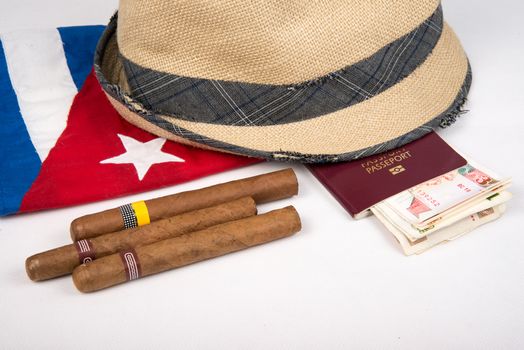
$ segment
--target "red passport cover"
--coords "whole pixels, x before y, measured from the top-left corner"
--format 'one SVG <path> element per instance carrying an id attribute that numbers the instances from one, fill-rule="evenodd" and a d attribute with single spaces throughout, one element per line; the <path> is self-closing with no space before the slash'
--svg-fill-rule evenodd
<path id="1" fill-rule="evenodd" d="M 308 165 L 309 169 L 315 176 L 333 195 L 350 214 L 354 216 L 366 210 L 370 207 L 393 195 L 426 181 L 465 165 L 468 162 L 433 131 L 423 137 L 401 147 L 387 152 L 348 162 L 329 164 L 322 164 Z"/>

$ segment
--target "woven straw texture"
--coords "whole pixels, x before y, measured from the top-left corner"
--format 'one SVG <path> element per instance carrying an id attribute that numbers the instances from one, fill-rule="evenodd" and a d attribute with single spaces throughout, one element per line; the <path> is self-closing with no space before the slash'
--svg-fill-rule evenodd
<path id="1" fill-rule="evenodd" d="M 402 81 L 377 96 L 350 107 L 319 117 L 300 122 L 259 127 L 214 125 L 191 122 L 169 117 L 163 117 L 168 121 L 192 132 L 231 144 L 268 151 L 283 149 L 290 152 L 321 154 L 348 153 L 390 140 L 406 133 L 429 121 L 447 109 L 453 102 L 465 79 L 468 67 L 468 61 L 455 35 L 449 27 L 445 26 L 439 43 L 423 65 Z"/>
<path id="2" fill-rule="evenodd" d="M 441 114 L 452 105 L 463 85 L 468 71 L 468 60 L 457 38 L 449 26 L 445 25 L 439 42 L 427 60 L 409 76 L 391 88 L 373 98 L 339 111 L 306 121 L 273 126 L 239 127 L 190 122 L 166 116 L 161 116 L 166 122 L 211 139 L 245 148 L 271 152 L 291 152 L 316 155 L 349 153 L 377 145 L 403 135 L 425 124 Z M 110 96 L 110 101 L 124 118 L 134 124 L 151 132 L 173 140 L 199 146 L 201 145 L 172 134 L 149 122 L 141 116 L 129 110 L 122 102 Z M 109 72 L 122 71 L 118 64 L 112 67 L 117 58 L 106 52 L 102 70 L 114 68 Z M 137 110 L 144 109 L 131 100 L 126 100 L 124 104 L 133 105 Z M 121 78 L 121 74 L 112 74 L 115 79 Z M 118 84 L 125 89 L 125 84 Z M 112 44 L 106 46 L 111 48 Z"/>
<path id="3" fill-rule="evenodd" d="M 440 2 L 436 0 L 398 0 L 394 1 L 378 0 L 285 0 L 255 0 L 251 1 L 233 0 L 179 0 L 175 1 L 155 0 L 121 0 L 118 21 L 118 41 L 120 52 L 129 60 L 139 65 L 161 72 L 190 77 L 267 84 L 286 84 L 299 83 L 319 77 L 357 62 L 371 55 L 386 45 L 416 28 L 432 14 Z"/>
<path id="4" fill-rule="evenodd" d="M 95 72 L 110 101 L 125 119 L 142 128 L 166 138 L 200 147 L 271 159 L 319 162 L 350 160 L 392 149 L 420 137 L 439 125 L 446 126 L 456 119 L 466 98 L 471 81 L 471 73 L 467 57 L 451 28 L 443 22 L 438 1 L 363 2 L 334 0 L 324 3 L 313 1 L 311 6 L 301 6 L 302 2 L 268 1 L 265 10 L 260 2 L 241 3 L 236 0 L 209 2 L 162 1 L 154 0 L 145 4 L 142 0 L 122 1 L 119 16 L 113 18 L 98 45 L 95 60 Z M 189 118 L 173 113 L 167 114 L 137 100 L 135 94 L 157 92 L 167 84 L 162 75 L 152 77 L 149 82 L 131 85 L 124 64 L 130 60 L 151 70 L 135 71 L 133 77 L 137 78 L 157 72 L 178 75 L 183 79 L 197 78 L 202 80 L 188 85 L 192 93 L 208 93 L 202 86 L 205 81 L 266 84 L 274 87 L 283 85 L 292 94 L 310 88 L 314 91 L 325 91 L 328 83 L 343 73 L 357 71 L 360 64 L 374 62 L 369 71 L 388 76 L 398 66 L 391 84 L 374 94 L 306 118 L 302 116 L 284 123 L 249 124 L 209 122 L 199 117 L 199 113 Z M 360 93 L 365 85 L 359 82 L 351 86 Z M 174 7 L 181 22 L 171 22 Z M 191 99 L 181 98 L 174 103 L 191 103 Z M 417 58 L 410 69 L 405 71 L 411 58 Z M 169 88 L 159 99 L 170 98 Z M 440 34 L 436 37 L 424 35 L 430 31 Z M 229 29 L 219 28 L 227 24 L 237 23 Z M 325 101 L 320 99 L 314 105 L 320 108 Z M 354 81 L 356 72 L 343 82 Z M 232 103 L 228 92 L 224 103 Z M 340 94 L 345 92 L 332 90 L 332 95 Z M 240 18 L 252 16 L 248 22 Z M 144 91 L 144 83 L 152 89 Z M 332 71 L 342 68 L 338 75 Z M 337 35 L 330 30 L 337 27 Z M 217 43 L 220 36 L 224 41 Z"/>

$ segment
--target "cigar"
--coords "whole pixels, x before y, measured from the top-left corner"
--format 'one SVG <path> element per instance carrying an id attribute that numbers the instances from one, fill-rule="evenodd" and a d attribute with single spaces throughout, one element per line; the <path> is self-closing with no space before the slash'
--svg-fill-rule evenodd
<path id="1" fill-rule="evenodd" d="M 128 281 L 179 267 L 232 252 L 292 235 L 300 230 L 301 224 L 298 214 L 293 206 L 284 208 L 263 214 L 226 223 L 158 242 L 104 257 L 91 263 L 78 266 L 73 272 L 73 281 L 78 290 L 82 292 L 92 292 Z"/>
<path id="2" fill-rule="evenodd" d="M 244 197 L 237 200 L 211 207 L 189 212 L 166 219 L 163 219 L 142 227 L 114 232 L 89 239 L 85 239 L 77 242 L 31 256 L 26 261 L 26 270 L 30 279 L 34 281 L 41 281 L 72 273 L 76 266 L 120 251 L 174 237 L 190 232 L 204 229 L 215 225 L 256 215 L 257 210 L 254 200 L 250 197 Z"/>
<path id="3" fill-rule="evenodd" d="M 154 221 L 187 212 L 215 205 L 247 196 L 252 197 L 257 204 L 263 203 L 290 197 L 298 193 L 298 184 L 296 176 L 292 168 L 286 169 L 261 175 L 219 184 L 201 189 L 183 192 L 171 195 L 124 205 L 120 207 L 111 209 L 77 218 L 72 222 L 70 227 L 71 237 L 74 241 L 94 237 L 106 233 L 144 225 Z"/>

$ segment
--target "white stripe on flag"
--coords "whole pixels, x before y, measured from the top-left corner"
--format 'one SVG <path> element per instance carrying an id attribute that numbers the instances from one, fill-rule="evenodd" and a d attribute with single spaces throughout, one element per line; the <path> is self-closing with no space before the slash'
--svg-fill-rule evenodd
<path id="1" fill-rule="evenodd" d="M 16 93 L 22 115 L 33 144 L 41 160 L 44 161 L 65 127 L 70 107 L 77 90 L 68 67 L 60 35 L 57 29 L 48 29 L 50 30 L 20 31 L 0 35 L 5 54 L 11 82 Z"/>

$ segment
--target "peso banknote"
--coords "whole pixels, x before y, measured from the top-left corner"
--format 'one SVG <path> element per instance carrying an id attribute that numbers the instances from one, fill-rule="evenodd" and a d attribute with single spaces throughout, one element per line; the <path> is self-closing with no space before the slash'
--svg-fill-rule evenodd
<path id="1" fill-rule="evenodd" d="M 387 199 L 383 203 L 388 206 L 407 222 L 423 232 L 447 215 L 461 211 L 470 206 L 503 190 L 510 180 L 501 180 L 499 176 L 491 172 L 484 170 L 470 162 L 464 166 L 404 191 Z"/>
<path id="2" fill-rule="evenodd" d="M 436 232 L 454 224 L 464 218 L 492 207 L 500 205 L 510 200 L 512 196 L 510 192 L 504 191 L 495 195 L 472 202 L 470 206 L 466 207 L 459 211 L 454 211 L 444 217 L 439 221 L 422 230 L 414 226 L 399 215 L 390 207 L 384 203 L 380 203 L 372 207 L 375 209 L 374 213 L 378 212 L 380 216 L 386 219 L 410 241 L 413 242 L 417 241 Z"/>
<path id="3" fill-rule="evenodd" d="M 454 223 L 433 233 L 414 241 L 409 240 L 400 229 L 385 217 L 375 206 L 370 209 L 374 214 L 394 236 L 402 248 L 403 252 L 407 255 L 419 254 L 435 246 L 455 239 L 469 232 L 482 225 L 497 219 L 504 213 L 506 207 L 504 203 L 469 215 Z"/>

